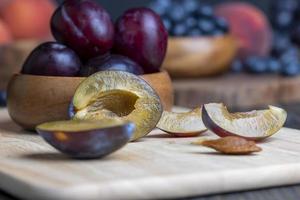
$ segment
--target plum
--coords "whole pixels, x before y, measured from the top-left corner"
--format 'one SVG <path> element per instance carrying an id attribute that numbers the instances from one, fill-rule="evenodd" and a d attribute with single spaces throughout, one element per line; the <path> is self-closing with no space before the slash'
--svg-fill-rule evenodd
<path id="1" fill-rule="evenodd" d="M 104 120 L 92 121 L 62 121 L 45 123 L 40 125 L 36 128 L 37 132 L 51 145 L 58 150 L 72 157 L 76 158 L 85 159 L 100 158 L 104 156 L 108 155 L 121 148 L 130 141 L 134 131 L 134 124 L 129 122 L 122 121 L 117 119 L 102 119 Z"/>
<path id="2" fill-rule="evenodd" d="M 131 140 L 137 140 L 151 132 L 155 127 L 161 117 L 163 109 L 160 99 L 155 90 L 143 79 L 131 73 L 119 71 L 102 71 L 94 74 L 83 81 L 76 90 L 72 102 L 70 110 L 70 115 L 75 120 L 99 120 L 106 118 L 127 120 L 134 123 L 136 127 L 134 134 Z"/>
<path id="3" fill-rule="evenodd" d="M 201 108 L 197 108 L 189 112 L 183 113 L 174 113 L 172 112 L 164 111 L 160 120 L 156 127 L 160 129 L 171 135 L 173 135 L 179 137 L 190 137 L 197 136 L 206 131 L 207 131 L 207 129 L 204 125 L 202 121 L 202 110 Z"/>
<path id="4" fill-rule="evenodd" d="M 277 107 L 271 106 L 266 110 L 261 110 L 249 112 L 237 113 L 229 113 L 226 107 L 222 104 L 211 103 L 203 106 L 202 117 L 203 122 L 206 127 L 220 137 L 235 136 L 244 138 L 248 140 L 262 140 L 266 138 L 271 136 L 279 131 L 283 126 L 286 120 L 287 114 L 285 110 Z"/>
<path id="5" fill-rule="evenodd" d="M 144 72 L 143 68 L 137 64 L 137 63 L 126 57 L 121 55 L 103 55 L 105 56 L 101 56 L 94 58 L 90 59 L 85 66 L 81 69 L 80 74 L 82 76 L 89 76 L 99 71 L 111 70 L 116 71 L 124 71 L 138 75 L 142 75 Z"/>
<path id="6" fill-rule="evenodd" d="M 47 76 L 71 76 L 69 77 L 75 76 L 78 74 L 81 67 L 81 63 L 80 59 L 76 53 L 71 49 L 64 45 L 56 42 L 47 42 L 40 45 L 35 49 L 31 53 L 26 60 L 21 71 L 22 74 L 38 75 Z"/>
<path id="7" fill-rule="evenodd" d="M 114 51 L 118 54 L 126 56 L 138 63 L 143 68 L 146 73 L 151 73 L 158 72 L 166 55 L 168 34 L 161 19 L 155 12 L 150 9 L 146 8 L 136 8 L 126 11 L 117 21 L 115 27 L 115 40 Z"/>
<path id="8" fill-rule="evenodd" d="M 90 0 L 68 0 L 58 7 L 53 16 L 51 20 L 51 29 L 54 36 L 56 40 L 69 46 L 77 52 L 83 60 L 87 60 L 94 57 L 107 53 L 113 46 L 114 36 L 114 26 L 112 21 L 109 15 L 106 10 L 102 8 L 99 4 L 94 1 Z"/>

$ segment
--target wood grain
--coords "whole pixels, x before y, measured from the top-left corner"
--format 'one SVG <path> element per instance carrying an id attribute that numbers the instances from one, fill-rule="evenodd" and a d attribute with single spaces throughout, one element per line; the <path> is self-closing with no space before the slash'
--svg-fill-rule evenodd
<path id="1" fill-rule="evenodd" d="M 39 136 L 23 131 L 10 120 L 6 110 L 0 110 L 0 188 L 16 196 L 29 199 L 150 199 L 173 198 L 210 194 L 298 183 L 300 182 L 300 131 L 285 128 L 272 138 L 259 145 L 264 149 L 262 153 L 250 156 L 226 156 L 218 154 L 207 148 L 190 145 L 196 138 L 173 138 L 159 131 L 155 131 L 144 139 L 128 145 L 123 149 L 103 159 L 97 160 L 72 160 L 58 152 L 44 142 Z M 215 138 L 211 133 L 207 132 L 201 137 L 206 138 Z"/>
<path id="2" fill-rule="evenodd" d="M 236 108 L 259 107 L 275 104 L 283 104 L 296 103 L 300 102 L 300 77 L 289 78 L 270 75 L 261 75 L 263 76 L 244 74 L 228 74 L 223 76 L 212 78 L 192 79 L 174 80 L 173 82 L 175 93 L 175 105 L 178 105 L 188 107 L 196 107 L 204 103 L 219 102 L 223 102 L 227 106 Z"/>

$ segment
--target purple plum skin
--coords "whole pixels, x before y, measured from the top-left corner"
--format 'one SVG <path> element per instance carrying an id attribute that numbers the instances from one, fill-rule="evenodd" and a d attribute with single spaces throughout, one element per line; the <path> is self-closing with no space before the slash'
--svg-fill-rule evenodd
<path id="1" fill-rule="evenodd" d="M 107 55 L 105 56 L 97 57 L 90 60 L 87 63 L 81 70 L 80 72 L 80 76 L 82 76 L 86 77 L 100 71 L 110 70 L 117 71 L 123 71 L 135 74 L 136 75 L 140 75 L 144 74 L 144 71 L 142 67 L 135 62 L 128 58 L 124 56 L 118 55 Z"/>
<path id="2" fill-rule="evenodd" d="M 203 106 L 202 113 L 202 120 L 205 126 L 208 129 L 220 137 L 225 137 L 232 136 L 241 137 L 247 140 L 251 141 L 255 141 L 264 139 L 266 138 L 254 137 L 246 137 L 242 136 L 237 133 L 233 133 L 229 131 L 226 130 L 215 123 L 210 117 L 205 107 L 206 106 Z"/>
<path id="3" fill-rule="evenodd" d="M 31 53 L 26 60 L 22 68 L 21 73 L 24 74 L 36 75 L 47 76 L 65 76 L 70 77 L 77 76 L 80 70 L 82 64 L 78 56 L 73 50 L 62 44 L 54 42 L 48 42 L 40 45 L 35 49 Z"/>
<path id="4" fill-rule="evenodd" d="M 133 123 L 127 123 L 125 125 L 107 128 L 82 132 L 59 132 L 60 134 L 62 133 L 66 135 L 67 139 L 62 140 L 57 137 L 55 132 L 44 131 L 37 129 L 37 131 L 42 138 L 55 148 L 61 152 L 73 158 L 80 159 L 92 159 L 101 158 L 110 154 L 118 150 L 127 144 L 130 140 L 133 134 L 135 127 Z"/>
<path id="5" fill-rule="evenodd" d="M 113 46 L 114 38 L 114 26 L 112 21 L 109 15 L 106 10 L 102 8 L 99 4 L 92 0 L 68 0 L 58 7 L 51 19 L 51 27 L 52 33 L 55 39 L 60 42 L 65 44 L 75 50 L 82 60 L 88 60 L 88 59 L 102 55 L 110 51 Z"/>
<path id="6" fill-rule="evenodd" d="M 161 19 L 155 12 L 150 9 L 146 8 L 135 8 L 127 11 L 117 20 L 115 27 L 115 39 L 114 52 L 128 57 L 138 63 L 143 68 L 146 73 L 152 73 L 159 72 L 167 51 L 168 35 L 167 31 L 165 28 Z"/>

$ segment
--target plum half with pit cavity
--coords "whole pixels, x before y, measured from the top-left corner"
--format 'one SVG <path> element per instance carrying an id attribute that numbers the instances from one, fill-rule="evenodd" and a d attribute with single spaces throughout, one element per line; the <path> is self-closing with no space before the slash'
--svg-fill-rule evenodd
<path id="1" fill-rule="evenodd" d="M 116 119 L 105 119 L 97 121 L 79 121 L 75 120 L 69 121 L 62 121 L 45 123 L 40 125 L 36 128 L 37 132 L 51 145 L 58 150 L 72 157 L 84 159 L 99 158 L 110 154 L 121 148 L 130 141 L 130 137 L 131 138 L 134 131 L 134 124 L 132 123 Z"/>
<path id="2" fill-rule="evenodd" d="M 160 118 L 162 113 L 162 107 L 160 99 L 155 90 L 150 87 L 147 82 L 135 75 L 127 72 L 115 71 L 103 71 L 94 74 L 86 79 L 80 84 L 75 93 L 72 101 L 70 114 L 74 119 L 87 120 L 97 120 L 105 118 L 122 119 L 130 121 L 134 123 L 136 127 L 134 134 L 131 140 L 136 140 L 146 135 L 154 129 Z"/>
<path id="3" fill-rule="evenodd" d="M 271 136 L 279 131 L 283 126 L 286 120 L 287 116 L 286 111 L 280 108 L 272 106 L 269 106 L 269 109 L 265 110 L 261 110 L 241 113 L 230 113 L 223 104 L 210 103 L 203 106 L 202 116 L 203 122 L 207 128 L 213 132 L 221 137 L 231 136 L 235 136 L 242 137 L 249 140 L 261 140 Z"/>
<path id="4" fill-rule="evenodd" d="M 197 136 L 206 131 L 207 129 L 204 125 L 202 121 L 202 113 L 201 108 L 197 108 L 189 112 L 183 113 L 177 113 L 164 111 L 160 120 L 156 127 L 160 129 L 171 135 L 172 135 L 180 137 L 190 137 Z"/>

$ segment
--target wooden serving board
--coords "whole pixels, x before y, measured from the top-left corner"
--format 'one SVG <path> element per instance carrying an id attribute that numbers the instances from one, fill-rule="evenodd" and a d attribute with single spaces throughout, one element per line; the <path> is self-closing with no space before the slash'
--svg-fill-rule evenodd
<path id="1" fill-rule="evenodd" d="M 261 75 L 239 74 L 224 74 L 226 75 L 216 77 L 193 79 L 185 79 L 173 80 L 175 93 L 175 105 L 187 107 L 195 107 L 206 103 L 217 102 L 223 102 L 228 106 L 234 108 L 240 108 L 259 107 L 274 104 L 281 104 L 300 103 L 300 76 L 296 77 L 284 77 L 272 75 Z"/>
<path id="2" fill-rule="evenodd" d="M 128 144 L 125 148 L 107 157 L 97 160 L 73 160 L 61 154 L 48 145 L 36 134 L 24 132 L 9 119 L 6 110 L 2 109 L 0 113 L 0 188 L 18 197 L 30 199 L 154 199 L 188 197 L 192 196 L 259 188 L 282 185 L 300 183 L 300 131 L 284 128 L 276 135 L 264 143 L 259 144 L 263 149 L 262 153 L 246 156 L 227 156 L 219 154 L 205 147 L 195 146 L 189 143 L 200 138 L 212 138 L 216 136 L 209 132 L 198 138 L 173 138 L 160 131 L 154 131 L 147 137 L 137 142 Z"/>

